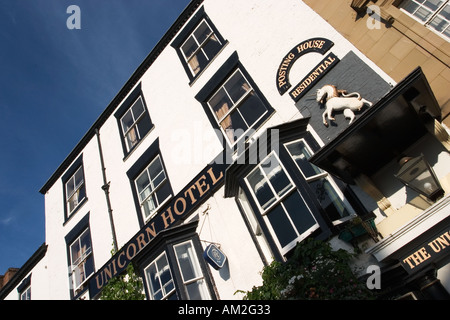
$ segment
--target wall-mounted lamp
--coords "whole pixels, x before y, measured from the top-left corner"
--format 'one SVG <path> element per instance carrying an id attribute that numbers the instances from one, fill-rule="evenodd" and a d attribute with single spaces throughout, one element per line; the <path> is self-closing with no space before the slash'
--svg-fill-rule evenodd
<path id="1" fill-rule="evenodd" d="M 444 192 L 433 170 L 423 155 L 414 158 L 410 157 L 404 157 L 399 160 L 400 170 L 395 176 L 397 178 L 408 187 L 409 187 L 419 193 L 424 195 L 431 200 L 434 201 L 444 194 Z"/>

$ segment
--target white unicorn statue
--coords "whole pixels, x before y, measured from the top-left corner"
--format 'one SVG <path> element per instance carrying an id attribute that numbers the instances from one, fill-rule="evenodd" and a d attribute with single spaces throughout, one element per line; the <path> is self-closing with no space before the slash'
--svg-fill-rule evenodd
<path id="1" fill-rule="evenodd" d="M 336 120 L 332 115 L 332 111 L 337 111 L 344 110 L 343 113 L 345 117 L 350 119 L 349 124 L 351 124 L 355 117 L 354 111 L 360 111 L 364 104 L 367 104 L 370 108 L 372 105 L 372 103 L 362 98 L 359 93 L 355 92 L 348 94 L 346 90 L 338 90 L 336 86 L 332 85 L 324 85 L 323 87 L 317 90 L 316 101 L 325 104 L 326 109 L 322 116 L 324 125 L 328 127 L 328 123 L 325 116 L 327 116 L 329 120 Z"/>

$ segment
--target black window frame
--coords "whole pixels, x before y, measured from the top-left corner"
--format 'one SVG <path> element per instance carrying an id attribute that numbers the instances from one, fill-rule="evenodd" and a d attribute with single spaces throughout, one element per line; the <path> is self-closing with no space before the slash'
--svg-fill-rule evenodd
<path id="1" fill-rule="evenodd" d="M 335 225 L 319 202 L 316 195 L 310 187 L 304 176 L 284 145 L 303 138 L 314 153 L 321 148 L 311 133 L 306 128 L 310 118 L 303 118 L 268 129 L 266 134 L 267 144 L 267 156 L 273 151 L 277 154 L 279 160 L 307 205 L 318 224 L 319 228 L 312 232 L 308 237 L 312 237 L 320 239 L 325 239 L 340 232 L 345 226 L 347 222 Z M 254 148 L 247 148 L 241 156 L 244 160 L 239 159 L 228 169 L 229 181 L 225 192 L 227 196 L 234 195 L 242 216 L 247 226 L 247 228 L 257 247 L 259 246 L 257 236 L 263 235 L 274 258 L 278 261 L 283 261 L 292 254 L 292 250 L 284 254 L 279 249 L 278 245 L 274 239 L 274 235 L 268 227 L 259 206 L 256 201 L 245 179 L 264 159 L 264 154 L 259 154 L 258 150 Z M 349 185 L 346 184 L 338 179 L 334 179 L 334 182 L 347 200 L 357 216 L 363 217 L 374 216 L 362 204 Z M 273 129 L 279 129 L 279 147 L 277 151 L 272 149 L 271 141 Z M 239 192 L 243 192 L 246 196 L 247 204 L 253 212 L 246 212 L 239 198 Z M 256 165 L 248 159 L 256 159 Z M 264 262 L 264 255 L 260 252 L 261 257 Z M 247 215 L 254 215 L 251 219 Z M 263 139 L 264 135 L 257 139 Z"/>
<path id="2" fill-rule="evenodd" d="M 65 237 L 66 248 L 68 269 L 70 272 L 71 268 L 71 246 L 84 232 L 89 231 L 89 239 L 91 246 L 92 269 L 92 273 L 87 276 L 86 277 L 80 290 L 77 294 L 74 287 L 73 286 L 72 276 L 71 272 L 68 273 L 69 287 L 70 298 L 73 300 L 77 299 L 85 293 L 89 288 L 89 280 L 95 273 L 95 265 L 94 252 L 91 232 L 90 225 L 90 212 L 88 212 L 71 230 Z"/>
<path id="3" fill-rule="evenodd" d="M 225 149 L 232 148 L 235 150 L 245 142 L 252 136 L 248 134 L 251 129 L 256 130 L 260 127 L 275 113 L 275 109 L 271 105 L 257 85 L 249 73 L 240 61 L 237 52 L 234 52 L 218 70 L 214 75 L 195 96 L 196 100 L 201 103 L 210 122 L 217 134 Z M 218 121 L 212 111 L 208 103 L 212 97 L 231 77 L 238 69 L 252 88 L 252 90 L 261 101 L 267 111 L 255 122 L 247 129 L 243 135 L 231 143 L 225 133 L 223 133 Z"/>
<path id="4" fill-rule="evenodd" d="M 84 172 L 83 157 L 82 153 L 73 163 L 71 166 L 61 178 L 63 189 L 64 216 L 64 224 L 73 216 L 77 213 L 84 204 L 84 203 L 88 201 L 86 180 Z M 84 197 L 77 205 L 73 210 L 69 212 L 67 194 L 67 190 L 66 185 L 72 177 L 76 174 L 80 168 L 82 172 L 83 183 L 84 187 Z"/>
<path id="5" fill-rule="evenodd" d="M 139 223 L 141 228 L 146 223 L 151 220 L 153 216 L 157 213 L 159 209 L 163 207 L 164 203 L 167 203 L 174 195 L 169 176 L 167 169 L 164 162 L 163 156 L 160 150 L 159 145 L 159 138 L 157 138 L 149 147 L 139 158 L 133 165 L 126 173 L 129 179 L 134 200 Z M 158 156 L 160 158 L 162 167 L 167 181 L 163 183 L 166 184 L 170 194 L 171 195 L 158 205 L 153 214 L 145 220 L 142 212 L 141 205 L 139 198 L 139 192 L 136 186 L 136 180 L 148 167 Z"/>
<path id="6" fill-rule="evenodd" d="M 203 6 L 202 6 L 185 26 L 176 38 L 172 41 L 171 46 L 175 49 L 184 69 L 190 81 L 190 85 L 203 73 L 222 50 L 226 45 L 228 41 L 224 39 L 217 29 L 214 24 L 206 13 Z M 218 51 L 215 56 L 210 59 L 203 69 L 194 75 L 191 70 L 187 62 L 181 49 L 181 47 L 190 36 L 194 33 L 195 29 L 199 26 L 202 21 L 205 21 L 219 41 L 221 45 L 221 47 Z"/>
<path id="7" fill-rule="evenodd" d="M 142 89 L 140 82 L 133 91 L 129 95 L 117 110 L 114 115 L 117 121 L 121 143 L 124 154 L 124 159 L 131 153 L 136 149 L 149 133 L 153 130 L 155 126 L 151 118 L 144 95 Z M 125 133 L 123 132 L 123 128 L 121 120 L 124 115 L 132 108 L 139 98 L 141 98 L 144 110 L 142 117 L 148 117 L 149 125 L 148 132 L 140 136 L 136 143 L 129 150 L 127 143 Z"/>

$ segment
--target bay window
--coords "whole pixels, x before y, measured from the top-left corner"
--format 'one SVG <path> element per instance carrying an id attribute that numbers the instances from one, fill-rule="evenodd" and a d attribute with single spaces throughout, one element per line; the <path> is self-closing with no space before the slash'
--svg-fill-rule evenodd
<path id="1" fill-rule="evenodd" d="M 198 220 L 196 220 L 177 227 L 169 228 L 166 232 L 162 232 L 147 246 L 138 254 L 134 261 L 141 273 L 144 280 L 144 285 L 148 299 L 155 300 L 207 300 L 215 298 L 212 281 L 205 261 L 202 256 L 203 248 L 200 242 L 196 229 L 198 225 Z"/>

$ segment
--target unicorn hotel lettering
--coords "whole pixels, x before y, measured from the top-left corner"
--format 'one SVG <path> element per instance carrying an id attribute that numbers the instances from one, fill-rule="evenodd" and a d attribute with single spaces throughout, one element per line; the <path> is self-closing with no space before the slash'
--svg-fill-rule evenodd
<path id="1" fill-rule="evenodd" d="M 179 299 L 242 299 L 242 292 L 262 284 L 260 271 L 274 260 L 285 262 L 296 246 L 311 238 L 326 241 L 334 248 L 358 253 L 353 265 L 357 277 L 365 284 L 369 266 L 379 266 L 381 274 L 381 288 L 375 293 L 379 299 L 448 299 L 450 287 L 450 196 L 450 145 L 446 102 L 431 66 L 450 60 L 445 54 L 431 55 L 427 61 L 399 63 L 404 73 L 390 71 L 386 62 L 375 57 L 337 23 L 322 1 L 236 1 L 192 0 L 166 33 L 40 190 L 45 198 L 45 242 L 0 290 L 0 299 L 99 299 L 104 286 L 132 265 L 142 279 L 146 298 L 150 300 Z M 388 9 L 381 5 L 380 29 L 366 29 L 366 39 L 385 35 L 386 42 L 405 27 L 402 21 L 415 18 L 407 5 L 410 1 L 393 1 Z M 347 26 L 374 17 L 366 14 L 364 1 L 341 4 Z M 449 44 L 446 32 L 429 31 L 442 43 Z M 431 22 L 413 26 L 425 32 L 435 26 Z M 393 19 L 387 19 L 386 10 L 392 14 Z"/>

